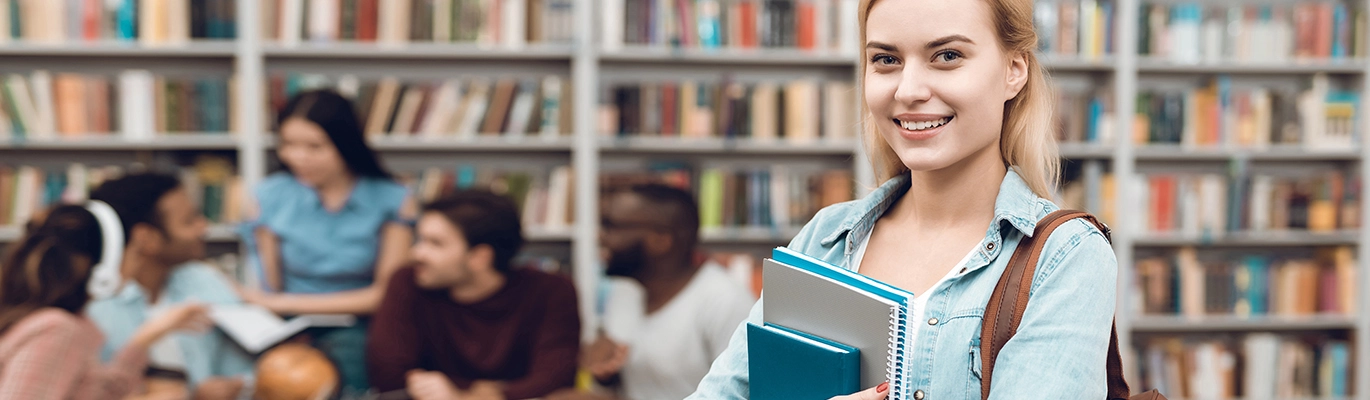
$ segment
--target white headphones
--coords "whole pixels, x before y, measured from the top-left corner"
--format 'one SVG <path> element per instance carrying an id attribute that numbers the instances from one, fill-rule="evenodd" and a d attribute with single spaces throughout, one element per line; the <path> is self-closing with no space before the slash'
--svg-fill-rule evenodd
<path id="1" fill-rule="evenodd" d="M 87 289 L 93 299 L 102 299 L 111 297 L 116 294 L 122 283 L 119 270 L 125 245 L 122 223 L 114 209 L 106 203 L 96 200 L 86 202 L 85 207 L 96 219 L 101 230 L 102 242 L 102 257 L 92 270 Z"/>

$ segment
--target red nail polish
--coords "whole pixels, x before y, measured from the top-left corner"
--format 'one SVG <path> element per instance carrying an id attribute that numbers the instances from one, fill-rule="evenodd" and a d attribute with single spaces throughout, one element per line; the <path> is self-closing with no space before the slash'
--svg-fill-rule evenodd
<path id="1" fill-rule="evenodd" d="M 887 391 L 889 387 L 889 384 L 890 383 L 886 382 L 881 384 L 876 388 L 878 394 L 879 393 L 883 393 Z"/>

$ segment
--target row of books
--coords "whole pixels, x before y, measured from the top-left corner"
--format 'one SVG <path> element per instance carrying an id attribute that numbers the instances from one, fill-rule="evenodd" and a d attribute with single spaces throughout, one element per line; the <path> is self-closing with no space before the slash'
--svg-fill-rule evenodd
<path id="1" fill-rule="evenodd" d="M 1056 91 L 1056 139 L 1062 143 L 1111 143 L 1113 132 L 1113 96 L 1108 90 L 1100 90 L 1089 92 Z"/>
<path id="2" fill-rule="evenodd" d="M 196 156 L 191 165 L 179 169 L 180 182 L 191 198 L 193 204 L 197 204 L 202 213 L 212 224 L 235 224 L 244 220 L 243 213 L 244 207 L 241 203 L 249 197 L 232 161 L 227 157 L 208 154 L 201 154 Z"/>
<path id="3" fill-rule="evenodd" d="M 392 45 L 413 42 L 450 43 L 459 42 L 516 48 L 532 43 L 570 43 L 575 32 L 572 0 L 262 0 L 264 30 L 263 37 L 276 40 L 285 45 L 293 45 L 305 40 L 312 42 L 333 42 L 342 41 L 375 42 Z"/>
<path id="4" fill-rule="evenodd" d="M 800 166 L 777 165 L 756 168 L 742 167 L 718 167 L 696 168 L 688 164 L 662 161 L 649 165 L 646 171 L 634 172 L 609 171 L 601 174 L 600 183 L 606 190 L 636 183 L 654 182 L 667 184 L 689 190 L 695 193 L 700 210 L 701 229 L 733 228 L 788 229 L 803 226 L 821 207 L 852 199 L 854 193 L 853 178 L 850 170 Z"/>
<path id="5" fill-rule="evenodd" d="M 1298 230 L 1321 232 L 1359 228 L 1361 185 L 1356 175 L 1348 176 L 1337 170 L 1330 170 L 1319 174 L 1288 176 L 1261 174 L 1227 176 L 1218 174 L 1161 174 L 1137 175 L 1133 183 L 1138 198 L 1147 200 L 1144 207 L 1130 214 L 1136 218 L 1132 225 L 1144 232 L 1165 234 L 1178 233 L 1191 237 L 1220 238 L 1229 233 Z"/>
<path id="6" fill-rule="evenodd" d="M 1138 95 L 1136 124 L 1133 137 L 1135 143 L 1167 143 L 1195 147 L 1222 147 L 1265 148 L 1273 144 L 1300 145 L 1313 149 L 1347 149 L 1358 143 L 1360 94 L 1354 91 L 1332 89 L 1325 74 L 1318 74 L 1312 79 L 1310 88 L 1300 93 L 1262 88 L 1234 88 L 1229 76 L 1218 76 L 1206 86 L 1183 92 L 1144 92 Z"/>
<path id="7" fill-rule="evenodd" d="M 91 167 L 80 164 L 71 164 L 64 170 L 47 170 L 33 166 L 16 166 L 0 165 L 0 226 L 21 226 L 29 221 L 35 213 L 57 204 L 83 201 L 88 198 L 89 191 L 105 181 L 123 175 L 125 168 L 118 166 Z M 226 160 L 214 158 L 202 158 L 193 166 L 184 169 L 180 174 L 183 186 L 205 216 L 212 222 L 218 224 L 234 223 L 241 220 L 241 208 L 239 202 L 243 195 L 241 181 L 234 175 Z"/>
<path id="8" fill-rule="evenodd" d="M 1354 249 L 1347 246 L 1319 249 L 1313 258 L 1277 257 L 1261 254 L 1232 255 L 1228 254 L 1215 254 L 1203 258 L 1194 247 L 1182 247 L 1172 255 L 1140 258 L 1135 264 L 1143 312 L 1148 314 L 1177 315 L 1192 318 L 1217 315 L 1247 317 L 1268 315 L 1287 316 L 1304 316 L 1330 314 L 1353 315 L 1356 309 L 1357 284 Z"/>
<path id="9" fill-rule="evenodd" d="M 1093 214 L 1106 224 L 1111 225 L 1116 221 L 1116 182 L 1112 174 L 1102 174 L 1099 179 L 1098 188 L 1091 190 L 1087 186 L 1087 182 L 1081 177 L 1063 179 L 1055 193 L 1059 204 L 1065 209 L 1085 210 Z M 1087 206 L 1092 201 L 1099 205 L 1097 209 L 1091 209 Z M 1070 166 L 1068 162 L 1065 166 L 1068 175 Z"/>
<path id="10" fill-rule="evenodd" d="M 602 10 L 604 48 L 608 51 L 617 51 L 625 45 L 636 45 L 712 49 L 738 49 L 785 48 L 855 54 L 857 43 L 857 0 L 611 0 L 605 2 Z"/>
<path id="11" fill-rule="evenodd" d="M 11 74 L 5 76 L 0 97 L 0 139 L 21 138 L 47 139 L 57 137 L 118 134 L 130 139 L 149 139 L 157 132 L 226 132 L 231 130 L 230 114 L 231 94 L 229 79 L 214 77 L 190 78 L 186 77 L 156 76 L 145 70 L 126 70 L 115 77 L 88 74 L 56 73 L 40 70 L 27 75 Z"/>
<path id="12" fill-rule="evenodd" d="M 1115 17 L 1115 2 L 1111 0 L 1048 0 L 1036 2 L 1034 8 L 1034 20 L 1038 35 L 1039 53 L 1048 56 L 1076 56 L 1086 58 L 1094 58 L 1114 53 L 1114 39 L 1116 34 Z"/>
<path id="13" fill-rule="evenodd" d="M 279 75 L 271 78 L 269 99 L 273 110 L 279 110 L 291 95 L 301 90 L 317 88 L 334 88 L 353 100 L 367 136 L 457 137 L 468 138 L 478 135 L 503 135 L 513 137 L 535 134 L 544 137 L 554 137 L 570 133 L 571 91 L 562 77 L 551 75 L 535 78 L 456 78 L 426 81 L 402 81 L 394 77 L 364 82 L 350 75 L 333 80 L 321 75 Z"/>
<path id="14" fill-rule="evenodd" d="M 622 84 L 609 86 L 601 97 L 599 130 L 605 135 L 620 136 L 648 136 L 698 138 L 712 137 L 747 138 L 766 140 L 783 139 L 794 142 L 812 142 L 822 138 L 840 139 L 853 137 L 858 129 L 855 105 L 855 91 L 852 83 L 841 81 L 796 80 L 787 82 L 742 82 L 726 81 L 720 82 L 680 81 Z"/>
<path id="15" fill-rule="evenodd" d="M 1311 337 L 1281 336 L 1270 333 L 1253 333 L 1240 338 L 1189 340 L 1174 338 L 1158 338 L 1145 342 L 1139 349 L 1139 365 L 1142 375 L 1142 387 L 1158 389 L 1170 398 L 1267 400 L 1301 398 L 1345 398 L 1352 393 L 1350 371 L 1353 367 L 1354 349 L 1346 340 Z"/>
<path id="16" fill-rule="evenodd" d="M 0 43 L 17 40 L 41 43 L 53 43 L 106 40 L 133 41 L 149 45 L 185 43 L 193 39 L 232 39 L 236 37 L 236 0 L 0 0 Z"/>
<path id="17" fill-rule="evenodd" d="M 1292 60 L 1339 60 L 1367 56 L 1368 37 L 1366 13 L 1343 1 L 1301 1 L 1293 4 L 1272 2 L 1252 4 L 1204 4 L 1188 2 L 1175 4 L 1145 4 L 1140 14 L 1139 53 L 1179 63 L 1215 63 L 1227 61 L 1252 62 L 1280 62 Z"/>
<path id="18" fill-rule="evenodd" d="M 423 203 L 435 200 L 444 194 L 457 189 L 484 188 L 513 199 L 520 208 L 523 228 L 547 231 L 568 231 L 573 223 L 573 173 L 569 166 L 558 166 L 547 168 L 507 169 L 462 165 L 452 169 L 432 168 L 417 172 L 400 173 L 398 179 Z"/>

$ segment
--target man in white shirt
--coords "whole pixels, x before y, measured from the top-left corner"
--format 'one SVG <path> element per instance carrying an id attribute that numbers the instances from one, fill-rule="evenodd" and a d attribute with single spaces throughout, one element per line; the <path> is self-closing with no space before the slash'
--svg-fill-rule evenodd
<path id="1" fill-rule="evenodd" d="M 619 398 L 636 400 L 681 399 L 692 393 L 716 357 L 725 349 L 734 330 L 747 315 L 755 300 L 750 291 L 717 264 L 695 262 L 699 225 L 698 208 L 691 194 L 669 186 L 649 184 L 634 186 L 611 195 L 602 214 L 601 243 L 607 254 L 606 273 L 612 277 L 605 305 L 604 323 L 599 337 L 586 354 L 586 366 L 600 383 L 615 388 Z"/>

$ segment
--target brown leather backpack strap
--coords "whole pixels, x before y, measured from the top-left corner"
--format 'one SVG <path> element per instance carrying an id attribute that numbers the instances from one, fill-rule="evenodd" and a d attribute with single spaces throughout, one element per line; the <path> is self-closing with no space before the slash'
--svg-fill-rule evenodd
<path id="1" fill-rule="evenodd" d="M 1106 371 L 1108 390 L 1108 399 L 1129 399 L 1131 391 L 1125 377 L 1119 349 L 1116 325 L 1115 321 L 1112 328 L 1106 364 Z"/>
<path id="2" fill-rule="evenodd" d="M 1081 218 L 1093 224 L 1111 241 L 1111 233 L 1107 227 L 1090 214 L 1072 210 L 1059 210 L 1048 215 L 1037 223 L 1033 235 L 1023 237 L 1017 247 L 990 298 L 983 315 L 981 338 L 981 355 L 982 399 L 988 399 L 995 361 L 1002 348 L 1016 332 L 1025 312 L 1037 262 L 1045 246 L 1046 239 L 1056 228 L 1072 219 Z M 1110 343 L 1110 353 L 1107 367 L 1110 399 L 1120 391 L 1123 398 L 1127 397 L 1128 389 L 1122 374 L 1121 360 L 1117 356 L 1116 327 Z M 1116 382 L 1121 384 L 1121 390 L 1115 390 Z"/>

